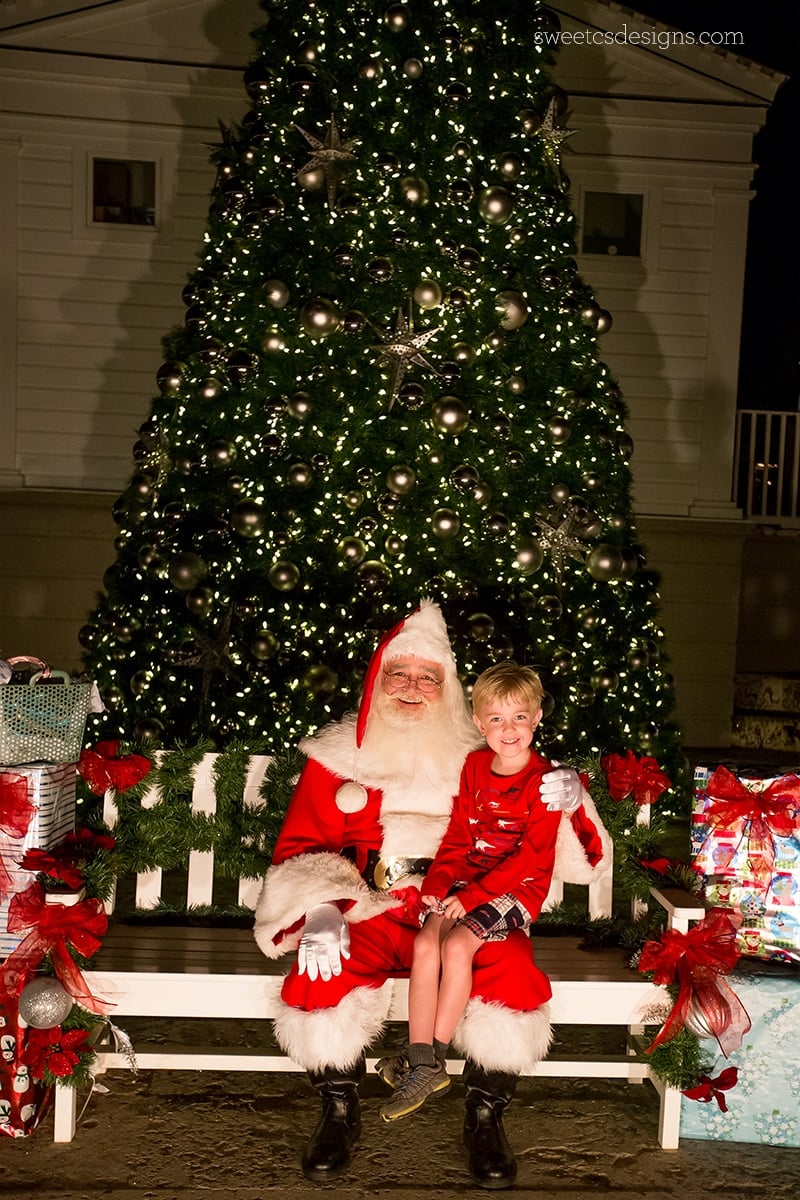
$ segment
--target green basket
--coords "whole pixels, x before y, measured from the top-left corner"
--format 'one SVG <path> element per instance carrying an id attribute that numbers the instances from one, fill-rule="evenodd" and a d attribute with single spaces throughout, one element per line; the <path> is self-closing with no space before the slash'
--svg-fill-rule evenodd
<path id="1" fill-rule="evenodd" d="M 34 762 L 60 763 L 77 761 L 82 748 L 86 722 L 92 703 L 92 684 L 88 682 L 72 682 L 66 672 L 54 671 L 38 660 L 17 658 L 7 660 L 13 664 L 20 662 L 35 662 L 40 666 L 27 683 L 0 685 L 0 767 L 14 766 Z M 53 682 L 57 678 L 63 682 Z"/>

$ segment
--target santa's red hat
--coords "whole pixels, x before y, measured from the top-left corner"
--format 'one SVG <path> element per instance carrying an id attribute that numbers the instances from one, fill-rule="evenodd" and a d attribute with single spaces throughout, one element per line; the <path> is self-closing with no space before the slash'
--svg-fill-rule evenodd
<path id="1" fill-rule="evenodd" d="M 446 682 L 456 678 L 456 666 L 443 616 L 438 605 L 430 599 L 423 599 L 415 610 L 382 637 L 370 661 L 365 677 L 356 726 L 356 743 L 359 748 L 362 744 L 377 681 L 384 665 L 405 656 L 413 656 L 441 664 Z"/>

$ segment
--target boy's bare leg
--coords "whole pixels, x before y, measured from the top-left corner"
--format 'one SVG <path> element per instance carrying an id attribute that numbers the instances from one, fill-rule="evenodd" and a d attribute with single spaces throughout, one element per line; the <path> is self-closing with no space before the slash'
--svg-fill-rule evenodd
<path id="1" fill-rule="evenodd" d="M 437 1010 L 437 998 L 440 982 L 442 940 L 453 926 L 453 921 L 437 914 L 431 914 L 415 939 L 412 966 L 409 984 L 409 1042 L 432 1044 Z"/>
<path id="2" fill-rule="evenodd" d="M 472 966 L 474 955 L 482 943 L 481 939 L 464 925 L 456 925 L 447 935 L 441 945 L 441 981 L 439 987 L 433 1034 L 436 1039 L 446 1044 L 450 1041 L 457 1024 L 463 1014 L 469 999 L 472 985 Z"/>

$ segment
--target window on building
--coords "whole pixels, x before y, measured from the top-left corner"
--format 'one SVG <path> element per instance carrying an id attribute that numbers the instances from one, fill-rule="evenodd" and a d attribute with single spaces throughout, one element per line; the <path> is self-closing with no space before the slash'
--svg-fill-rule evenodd
<path id="1" fill-rule="evenodd" d="M 95 223 L 109 223 L 127 225 L 154 225 L 156 214 L 156 163 L 151 161 L 94 158 L 92 165 L 92 218 Z"/>
<path id="2" fill-rule="evenodd" d="M 643 208 L 643 195 L 601 192 L 586 192 L 584 196 L 581 247 L 583 253 L 635 257 L 640 256 L 641 247 Z"/>

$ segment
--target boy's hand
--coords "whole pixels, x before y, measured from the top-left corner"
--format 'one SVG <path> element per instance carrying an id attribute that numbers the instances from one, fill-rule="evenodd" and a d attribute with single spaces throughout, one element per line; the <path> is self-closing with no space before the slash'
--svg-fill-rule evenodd
<path id="1" fill-rule="evenodd" d="M 467 911 L 463 904 L 456 894 L 446 898 L 443 904 L 443 914 L 450 919 L 455 919 L 465 916 Z"/>
<path id="2" fill-rule="evenodd" d="M 543 776 L 540 788 L 540 796 L 549 811 L 559 811 L 570 814 L 578 808 L 582 801 L 582 786 L 577 772 L 562 764 L 556 764 L 556 769 L 549 771 Z"/>

